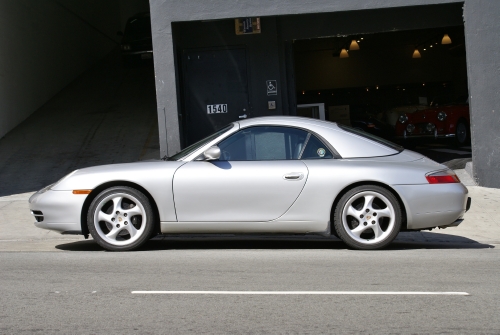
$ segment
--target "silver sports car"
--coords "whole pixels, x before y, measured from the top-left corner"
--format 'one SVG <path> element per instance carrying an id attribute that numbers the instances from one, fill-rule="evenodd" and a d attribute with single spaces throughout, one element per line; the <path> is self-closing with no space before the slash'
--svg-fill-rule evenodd
<path id="1" fill-rule="evenodd" d="M 385 247 L 403 230 L 417 230 L 458 226 L 470 205 L 467 190 L 452 171 L 426 157 L 364 132 L 335 123 L 299 117 L 264 117 L 235 122 L 167 159 L 162 160 L 100 166 L 77 170 L 34 194 L 29 201 L 36 226 L 66 234 L 90 234 L 104 248 L 115 251 L 136 249 L 156 234 L 222 233 L 241 234 L 333 234 L 343 240 L 349 247 L 359 249 L 377 249 Z"/>

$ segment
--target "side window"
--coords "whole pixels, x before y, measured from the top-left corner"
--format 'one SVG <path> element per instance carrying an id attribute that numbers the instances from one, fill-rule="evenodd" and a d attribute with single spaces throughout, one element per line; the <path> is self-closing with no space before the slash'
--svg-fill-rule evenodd
<path id="1" fill-rule="evenodd" d="M 308 134 L 307 132 L 299 129 L 287 127 L 260 126 L 243 129 L 219 143 L 221 154 L 220 160 L 246 161 L 267 160 L 285 160 L 298 159 L 300 154 L 304 148 L 304 144 Z"/>
<path id="2" fill-rule="evenodd" d="M 329 149 L 315 136 L 311 134 L 309 140 L 307 141 L 306 146 L 302 154 L 301 159 L 329 159 L 333 158 L 333 156 Z"/>

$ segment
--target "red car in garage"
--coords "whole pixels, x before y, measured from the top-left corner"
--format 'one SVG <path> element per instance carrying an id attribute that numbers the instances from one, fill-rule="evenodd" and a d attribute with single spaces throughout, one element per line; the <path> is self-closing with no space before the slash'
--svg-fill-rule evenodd
<path id="1" fill-rule="evenodd" d="M 404 141 L 413 143 L 417 140 L 422 139 L 440 139 L 447 138 L 454 139 L 455 143 L 460 146 L 469 144 L 470 138 L 470 123 L 469 106 L 467 102 L 460 104 L 453 104 L 436 106 L 423 110 L 405 114 L 400 116 L 396 124 L 396 138 Z"/>

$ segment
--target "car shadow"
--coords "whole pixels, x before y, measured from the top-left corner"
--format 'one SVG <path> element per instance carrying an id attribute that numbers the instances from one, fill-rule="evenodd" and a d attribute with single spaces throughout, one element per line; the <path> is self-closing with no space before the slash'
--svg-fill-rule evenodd
<path id="1" fill-rule="evenodd" d="M 344 250 L 349 248 L 341 240 L 334 237 L 308 236 L 247 236 L 221 235 L 214 236 L 204 235 L 161 235 L 149 241 L 136 251 L 201 250 L 218 250 L 229 249 L 252 250 L 260 249 L 311 250 Z M 468 238 L 459 236 L 426 232 L 403 232 L 386 248 L 379 251 L 390 250 L 440 249 L 475 249 L 496 248 L 492 245 L 478 242 Z M 106 251 L 93 240 L 86 240 L 55 245 L 56 249 L 67 251 Z"/>

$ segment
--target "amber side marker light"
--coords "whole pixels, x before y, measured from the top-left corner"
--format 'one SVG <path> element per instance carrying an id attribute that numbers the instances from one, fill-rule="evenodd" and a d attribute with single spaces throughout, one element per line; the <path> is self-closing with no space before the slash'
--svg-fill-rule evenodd
<path id="1" fill-rule="evenodd" d="M 90 194 L 92 190 L 73 190 L 72 193 L 75 194 Z"/>
<path id="2" fill-rule="evenodd" d="M 430 185 L 431 184 L 435 184 L 454 183 L 459 183 L 460 181 L 458 177 L 454 172 L 449 170 L 444 170 L 446 171 L 440 171 L 429 173 L 425 176 Z"/>

